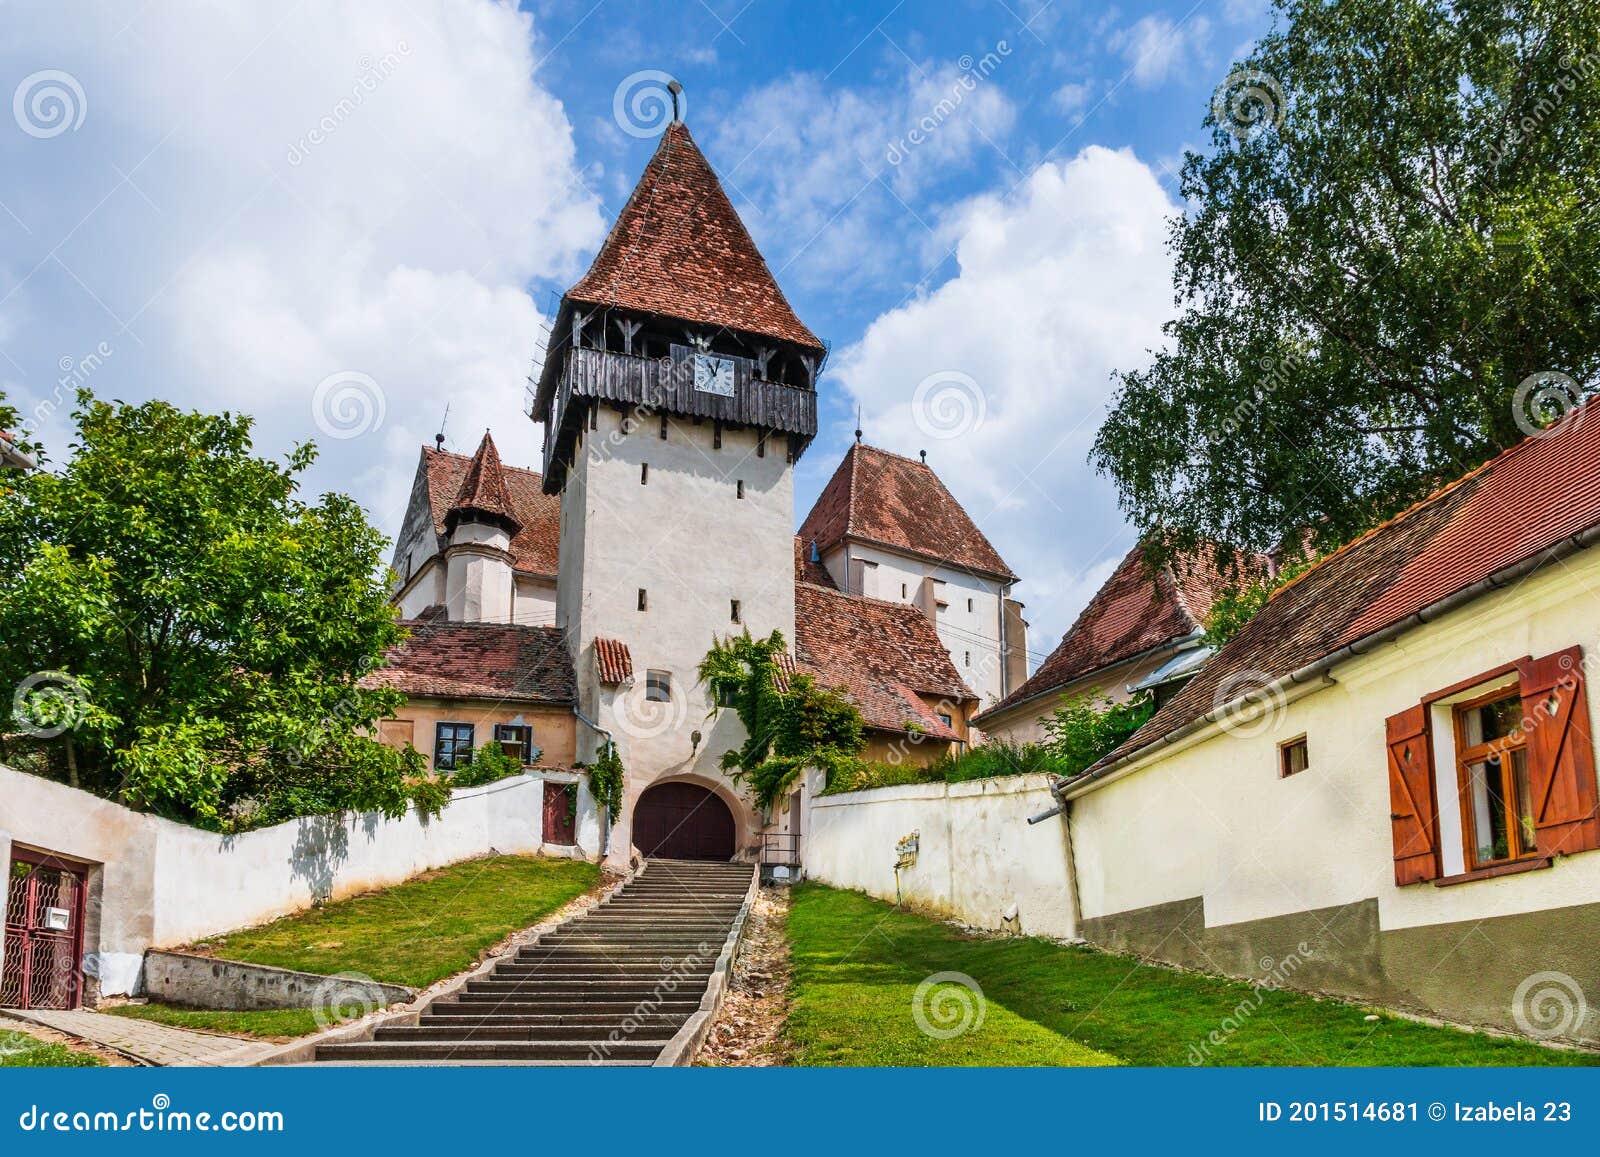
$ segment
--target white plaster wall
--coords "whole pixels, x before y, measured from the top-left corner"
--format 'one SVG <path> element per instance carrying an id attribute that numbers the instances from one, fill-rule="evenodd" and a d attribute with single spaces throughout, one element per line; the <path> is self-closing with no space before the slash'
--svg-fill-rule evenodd
<path id="1" fill-rule="evenodd" d="M 412 812 L 395 821 L 376 814 L 309 818 L 235 836 L 218 835 L 132 811 L 88 793 L 0 766 L 0 825 L 16 842 L 100 865 L 98 887 L 91 880 L 91 912 L 84 947 L 104 996 L 136 992 L 144 951 L 256 924 L 332 899 L 399 882 L 420 872 L 489 853 L 530 854 L 540 850 L 543 782 L 532 774 L 456 791 L 440 818 L 425 821 Z M 589 799 L 590 827 L 593 832 L 593 800 Z M 587 790 L 580 794 L 580 819 Z"/>
<path id="2" fill-rule="evenodd" d="M 943 581 L 942 596 L 948 605 L 937 615 L 936 628 L 959 673 L 986 706 L 1002 697 L 1004 667 L 1001 643 L 1003 584 L 958 569 L 908 557 L 888 550 L 852 542 L 846 548 L 830 552 L 824 561 L 839 587 L 849 589 L 849 559 L 869 562 L 866 572 L 866 595 L 894 602 L 916 603 L 925 578 Z M 974 609 L 966 609 L 969 598 Z"/>
<path id="3" fill-rule="evenodd" d="M 1600 853 L 1563 858 L 1553 868 L 1442 888 L 1394 885 L 1384 720 L 1443 688 L 1525 655 L 1541 656 L 1581 643 L 1592 678 L 1600 655 L 1600 551 L 1588 551 L 1502 592 L 1481 599 L 1333 671 L 1335 684 L 1292 701 L 1256 734 L 1216 733 L 1181 746 L 1073 801 L 1072 824 L 1083 916 L 1087 919 L 1203 894 L 1208 924 L 1222 925 L 1377 897 L 1381 927 L 1399 929 L 1590 903 L 1600 891 Z M 1304 733 L 1311 766 L 1288 780 L 1277 776 L 1277 744 Z M 1437 758 L 1444 814 L 1455 811 L 1454 770 L 1446 758 Z M 1591 686 L 1591 714 L 1600 698 Z"/>
<path id="4" fill-rule="evenodd" d="M 447 558 L 446 600 L 450 621 L 506 623 L 512 620 L 513 574 L 508 554 L 510 537 L 501 527 L 466 521 L 455 528 Z"/>
<path id="5" fill-rule="evenodd" d="M 1075 938 L 1066 831 L 1058 819 L 1029 828 L 1026 819 L 1053 806 L 1046 776 L 1029 775 L 953 784 L 905 785 L 811 799 L 805 843 L 805 875 L 837 887 L 854 888 L 892 902 L 896 897 L 895 862 L 898 841 L 919 831 L 918 862 L 900 873 L 900 890 L 907 903 L 981 927 L 1066 939 Z"/>
<path id="6" fill-rule="evenodd" d="M 414 619 L 429 607 L 444 604 L 446 600 L 446 570 L 442 560 L 435 554 L 425 561 L 421 570 L 413 573 L 413 580 L 403 591 L 398 601 L 401 618 Z"/>
<path id="7" fill-rule="evenodd" d="M 673 418 L 665 440 L 654 416 L 624 434 L 621 413 L 602 409 L 596 430 L 588 430 L 563 494 L 560 605 L 573 644 L 583 709 L 614 734 L 627 774 L 624 810 L 611 845 L 614 856 L 626 856 L 631 836 L 631 804 L 646 785 L 665 779 L 689 779 L 719 791 L 734 811 L 741 846 L 756 838 L 755 815 L 719 769 L 721 753 L 742 741 L 744 731 L 731 712 L 708 720 L 710 704 L 695 672 L 715 636 L 748 630 L 760 637 L 778 628 L 792 642 L 794 635 L 793 522 L 792 474 L 783 437 L 769 437 L 766 455 L 757 457 L 754 431 L 724 430 L 721 448 L 713 448 L 713 426 Z M 592 642 L 597 636 L 621 639 L 630 649 L 636 682 L 628 687 L 599 689 L 593 678 Z M 669 671 L 673 685 L 670 705 L 645 701 L 646 672 Z M 580 727 L 580 758 L 592 757 L 594 738 Z M 740 600 L 742 624 L 731 622 L 731 599 Z M 648 610 L 637 610 L 637 591 L 648 591 Z M 640 483 L 642 464 L 649 465 L 648 483 Z M 745 497 L 736 497 L 742 479 Z"/>
<path id="8" fill-rule="evenodd" d="M 512 621 L 520 625 L 543 626 L 554 626 L 557 622 L 557 589 L 554 581 L 523 574 L 516 574 L 513 588 Z"/>

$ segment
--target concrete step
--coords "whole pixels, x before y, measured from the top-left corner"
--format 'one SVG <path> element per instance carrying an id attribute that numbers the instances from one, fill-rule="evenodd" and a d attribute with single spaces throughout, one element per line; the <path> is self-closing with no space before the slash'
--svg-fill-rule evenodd
<path id="1" fill-rule="evenodd" d="M 634 1059 L 566 1060 L 508 1060 L 504 1059 L 478 1060 L 455 1059 L 431 1061 L 396 1059 L 357 1060 L 344 1058 L 338 1059 L 330 1058 L 319 1063 L 328 1063 L 347 1068 L 418 1067 L 493 1067 L 500 1068 L 517 1067 L 652 1067 L 653 1060 Z"/>
<path id="2" fill-rule="evenodd" d="M 483 995 L 507 997 L 535 1001 L 549 999 L 579 1000 L 600 996 L 642 1002 L 674 996 L 682 998 L 692 995 L 697 999 L 706 987 L 705 978 L 686 980 L 669 987 L 664 983 L 583 980 L 575 981 L 512 980 L 502 981 L 470 981 L 465 995 Z"/>
<path id="3" fill-rule="evenodd" d="M 461 1015 L 421 1014 L 417 1027 L 494 1027 L 504 1025 L 518 1025 L 536 1027 L 610 1028 L 626 1024 L 655 1027 L 680 1027 L 691 1013 L 690 1009 L 674 1014 L 576 1013 L 555 1014 L 543 1013 L 496 1014 L 490 1015 L 466 1015 L 468 1008 Z"/>
<path id="4" fill-rule="evenodd" d="M 534 1025 L 511 1023 L 492 1023 L 484 1024 L 458 1023 L 410 1027 L 404 1026 L 380 1028 L 374 1034 L 375 1041 L 496 1041 L 586 1041 L 590 1042 L 615 1040 L 662 1041 L 670 1040 L 682 1025 L 681 1021 L 625 1025 L 623 1019 L 619 1018 L 612 1023 L 592 1026 L 566 1024 Z"/>
<path id="5" fill-rule="evenodd" d="M 643 1008 L 637 1000 L 586 999 L 574 1000 L 569 998 L 536 1000 L 519 998 L 505 999 L 492 994 L 478 994 L 470 999 L 463 999 L 458 1002 L 436 1002 L 426 1015 L 449 1016 L 557 1015 L 674 1016 L 689 1016 L 699 1008 L 699 996 L 691 998 L 676 995 Z"/>
<path id="6" fill-rule="evenodd" d="M 322 1045 L 317 1051 L 318 1059 L 337 1063 L 344 1060 L 401 1060 L 414 1062 L 445 1061 L 452 1062 L 479 1060 L 493 1061 L 542 1060 L 589 1061 L 593 1063 L 627 1060 L 653 1061 L 663 1047 L 663 1041 L 638 1041 L 598 1042 L 583 1040 L 527 1042 L 425 1041 L 374 1041 Z"/>
<path id="7" fill-rule="evenodd" d="M 658 963 L 641 962 L 633 965 L 571 965 L 563 963 L 521 964 L 503 964 L 493 971 L 488 978 L 496 980 L 524 979 L 581 980 L 594 979 L 598 980 L 619 979 L 653 981 L 661 978 L 699 976 L 709 976 L 713 966 L 710 959 L 698 964 L 662 966 Z"/>

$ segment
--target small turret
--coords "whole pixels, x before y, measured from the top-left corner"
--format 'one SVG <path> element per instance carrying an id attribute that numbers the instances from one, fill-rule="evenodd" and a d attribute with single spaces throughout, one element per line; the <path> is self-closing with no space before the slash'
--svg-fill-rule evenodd
<path id="1" fill-rule="evenodd" d="M 510 542 L 522 528 L 512 507 L 499 455 L 487 430 L 467 470 L 455 500 L 444 520 L 448 536 L 446 598 L 449 619 L 458 622 L 510 622 L 512 617 L 513 565 Z"/>

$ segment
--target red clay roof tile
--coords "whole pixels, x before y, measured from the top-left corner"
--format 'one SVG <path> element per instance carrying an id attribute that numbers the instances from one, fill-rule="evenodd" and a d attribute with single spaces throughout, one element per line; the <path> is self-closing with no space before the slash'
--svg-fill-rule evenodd
<path id="1" fill-rule="evenodd" d="M 450 529 L 464 517 L 485 516 L 504 525 L 514 535 L 521 527 L 520 520 L 516 517 L 497 450 L 487 429 L 469 464 L 453 503 L 445 518 L 446 529 Z"/>
<path id="2" fill-rule="evenodd" d="M 512 514 L 520 525 L 510 544 L 514 570 L 553 578 L 557 574 L 560 527 L 560 496 L 544 494 L 542 486 L 542 476 L 536 472 L 517 467 L 501 466 L 500 470 Z M 446 517 L 462 490 L 473 459 L 425 445 L 422 450 L 423 463 L 427 471 L 429 500 L 436 534 L 446 535 Z"/>
<path id="3" fill-rule="evenodd" d="M 1213 657 L 1196 677 L 1105 762 L 1122 757 L 1223 705 L 1233 687 L 1241 694 L 1322 659 L 1512 565 L 1524 562 L 1600 522 L 1600 407 L 1593 400 L 1542 435 L 1529 438 L 1325 558 L 1274 593 L 1268 604 Z"/>
<path id="4" fill-rule="evenodd" d="M 931 468 L 924 463 L 855 442 L 824 489 L 800 529 L 798 537 L 808 545 L 814 540 L 824 553 L 847 536 L 1010 582 L 1017 577 Z"/>
<path id="5" fill-rule="evenodd" d="M 563 634 L 559 629 L 508 624 L 412 620 L 404 623 L 411 637 L 388 652 L 384 665 L 361 680 L 363 686 L 391 688 L 412 696 L 569 703 L 575 698 L 575 681 Z"/>
<path id="6" fill-rule="evenodd" d="M 924 695 L 966 705 L 976 699 L 957 671 L 931 623 L 917 607 L 856 596 L 801 581 L 796 584 L 796 658 L 800 670 L 814 675 L 822 686 L 845 690 L 870 728 L 904 733 L 914 726 L 939 739 L 958 738 L 923 700 Z"/>
<path id="7" fill-rule="evenodd" d="M 718 178 L 682 122 L 668 128 L 587 274 L 566 295 L 572 301 L 666 316 L 781 339 L 821 352 L 823 343 L 797 318 L 728 198 Z"/>
<path id="8" fill-rule="evenodd" d="M 609 685 L 620 684 L 633 677 L 631 654 L 626 644 L 619 640 L 607 638 L 595 638 L 594 648 L 598 677 L 601 683 Z"/>

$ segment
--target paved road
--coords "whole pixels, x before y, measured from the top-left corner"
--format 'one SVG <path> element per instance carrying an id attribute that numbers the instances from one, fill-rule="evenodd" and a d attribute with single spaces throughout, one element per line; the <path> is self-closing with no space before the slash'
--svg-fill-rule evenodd
<path id="1" fill-rule="evenodd" d="M 196 1032 L 130 1017 L 114 1016 L 82 1009 L 69 1011 L 47 1010 L 4 1010 L 6 1016 L 38 1024 L 118 1051 L 152 1066 L 220 1066 L 246 1064 L 256 1055 L 272 1048 L 271 1044 L 235 1037 Z"/>

